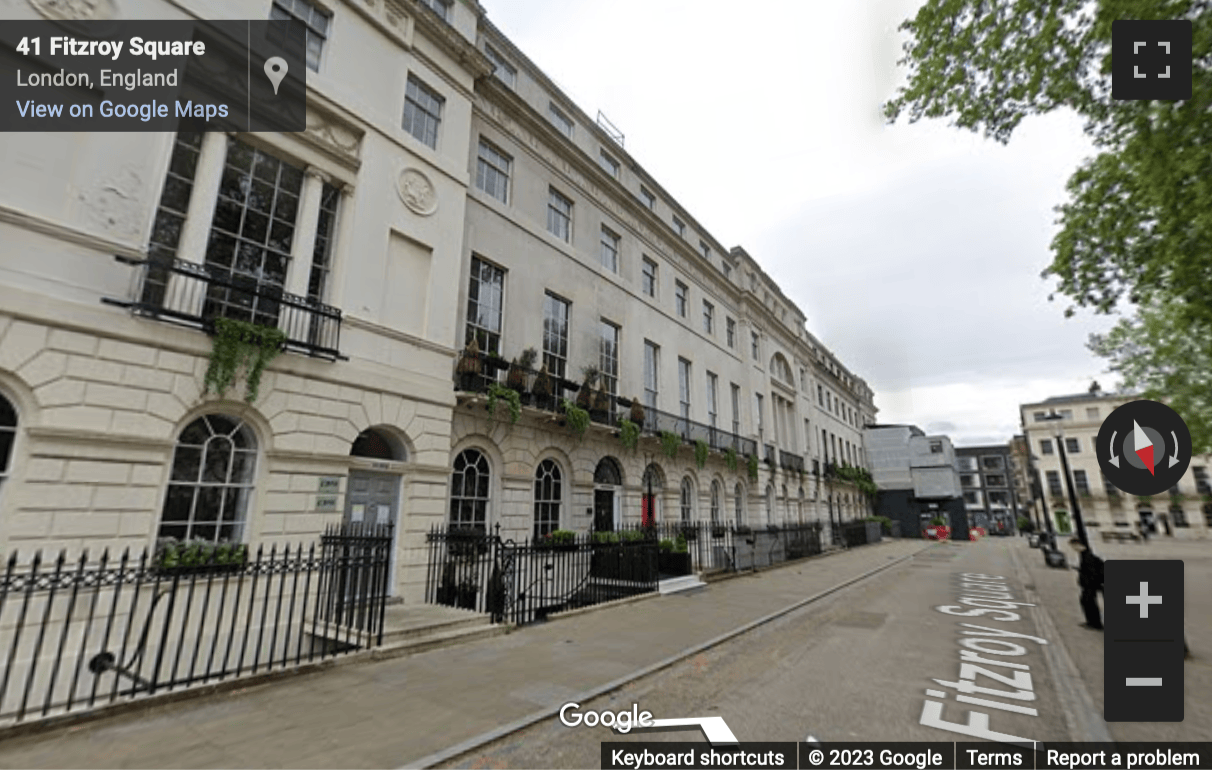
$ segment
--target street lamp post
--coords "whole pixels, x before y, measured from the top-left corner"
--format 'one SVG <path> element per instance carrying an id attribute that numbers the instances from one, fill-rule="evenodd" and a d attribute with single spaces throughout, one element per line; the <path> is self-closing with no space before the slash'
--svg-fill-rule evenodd
<path id="1" fill-rule="evenodd" d="M 1062 472 L 1070 503 L 1073 512 L 1077 535 L 1083 546 L 1089 550 L 1090 546 L 1088 537 L 1081 514 L 1073 482 L 1070 477 L 1070 471 L 1065 450 L 1063 429 L 1061 425 L 1062 416 L 1054 410 L 1045 418 L 1053 423 L 1053 433 L 1057 441 L 1058 450 L 1062 466 Z"/>

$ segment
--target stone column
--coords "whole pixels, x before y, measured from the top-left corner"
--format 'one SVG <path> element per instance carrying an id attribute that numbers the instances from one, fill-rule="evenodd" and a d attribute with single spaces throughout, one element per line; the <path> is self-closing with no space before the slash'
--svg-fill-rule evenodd
<path id="1" fill-rule="evenodd" d="M 199 265 L 205 264 L 207 244 L 216 206 L 226 157 L 228 134 L 221 132 L 207 132 L 202 134 L 202 141 L 196 165 L 189 203 L 179 239 L 176 255 L 179 260 Z M 167 309 L 194 317 L 201 317 L 207 293 L 205 280 L 174 271 L 169 273 L 163 306 Z"/>

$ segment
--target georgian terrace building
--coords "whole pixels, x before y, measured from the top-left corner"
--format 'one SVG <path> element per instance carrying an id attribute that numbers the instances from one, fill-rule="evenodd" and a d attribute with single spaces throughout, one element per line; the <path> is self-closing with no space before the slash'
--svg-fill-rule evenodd
<path id="1" fill-rule="evenodd" d="M 1104 419 L 1120 406 L 1133 400 L 1135 396 L 1097 392 L 1053 397 L 1020 406 L 1020 415 L 1031 460 L 1039 473 L 1044 497 L 1041 503 L 1053 519 L 1053 525 L 1059 533 L 1075 532 L 1068 489 L 1065 484 L 1055 430 L 1061 430 L 1070 471 L 1070 479 L 1092 542 L 1104 531 L 1136 531 L 1143 525 L 1151 534 L 1184 539 L 1206 539 L 1212 531 L 1212 481 L 1209 477 L 1212 455 L 1196 455 L 1179 483 L 1163 494 L 1150 497 L 1134 497 L 1120 491 L 1103 476 L 1095 452 L 1095 442 Z M 1055 411 L 1062 419 L 1055 422 L 1045 419 Z"/>
<path id="2" fill-rule="evenodd" d="M 164 536 L 264 544 L 309 541 L 334 521 L 390 522 L 397 526 L 393 591 L 418 601 L 425 581 L 425 532 L 448 523 L 501 525 L 511 537 L 639 521 L 643 491 L 656 517 L 730 520 L 758 524 L 863 517 L 859 496 L 844 484 L 821 484 L 824 462 L 866 465 L 861 428 L 874 420 L 873 392 L 806 330 L 804 316 L 742 248 L 726 249 L 488 22 L 481 7 L 467 0 L 200 2 L 173 0 L 142 15 L 171 18 L 294 17 L 308 25 L 308 131 L 297 134 L 50 134 L 9 136 L 0 207 L 0 550 L 141 548 Z M 646 435 L 630 453 L 615 435 L 626 408 L 612 400 L 607 418 L 578 439 L 551 409 L 524 408 L 516 424 L 502 410 L 490 421 L 484 394 L 457 390 L 461 351 L 471 337 L 509 360 L 532 346 L 548 369 L 574 384 L 587 363 L 602 368 L 608 397 L 639 398 L 647 406 Z M 251 403 L 239 380 L 224 397 L 203 392 L 214 341 L 203 329 L 217 316 L 277 327 L 287 336 L 286 350 L 271 362 Z M 761 457 L 755 483 L 742 456 L 735 472 L 723 451 L 730 447 Z M 672 460 L 652 434 L 659 428 L 684 439 Z M 88 7 L 122 18 L 124 3 Z M 698 439 L 711 449 L 701 469 L 694 454 Z M 15 11 L 36 19 L 36 2 Z"/>
<path id="3" fill-rule="evenodd" d="M 454 425 L 452 523 L 501 528 L 514 537 L 541 536 L 557 528 L 583 531 L 639 522 L 647 509 L 659 520 L 731 521 L 755 525 L 828 520 L 831 503 L 838 518 L 864 515 L 852 490 L 836 491 L 831 502 L 820 483 L 822 462 L 864 464 L 860 428 L 875 417 L 871 391 L 806 331 L 804 315 L 741 247 L 726 249 L 628 154 L 619 137 L 589 118 L 490 22 L 482 19 L 478 44 L 495 66 L 494 77 L 477 80 L 473 109 L 467 212 L 460 297 L 463 341 L 510 362 L 530 347 L 536 356 L 526 379 L 529 388 L 543 369 L 557 385 L 540 409 L 525 408 L 517 422 L 488 416 L 485 395 L 461 390 Z M 571 399 L 587 365 L 599 368 L 607 408 L 580 438 L 561 419 L 560 399 Z M 633 398 L 644 406 L 644 435 L 634 449 L 624 446 L 618 425 Z M 663 430 L 682 438 L 682 446 L 668 453 L 656 436 Z M 756 480 L 747 472 L 747 454 L 760 458 Z M 705 459 L 695 457 L 699 440 L 709 449 Z M 730 447 L 739 454 L 734 468 L 726 453 Z"/>

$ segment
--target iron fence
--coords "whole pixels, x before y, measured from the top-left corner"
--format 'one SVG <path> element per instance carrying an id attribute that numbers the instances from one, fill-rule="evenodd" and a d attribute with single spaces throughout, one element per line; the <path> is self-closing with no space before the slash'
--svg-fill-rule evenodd
<path id="1" fill-rule="evenodd" d="M 659 578 L 656 540 L 647 536 L 612 542 L 583 533 L 563 542 L 501 539 L 498 526 L 492 535 L 481 529 L 435 528 L 428 534 L 429 555 L 426 589 L 426 603 L 449 605 L 492 615 L 493 621 L 521 625 L 545 618 L 550 613 L 587 606 L 657 590 Z"/>
<path id="2" fill-rule="evenodd" d="M 435 528 L 428 535 L 429 552 L 425 602 L 453 606 L 491 615 L 494 621 L 521 624 L 543 619 L 549 614 L 657 590 L 661 578 L 696 573 L 750 569 L 822 553 L 822 527 L 818 523 L 750 528 L 732 523 L 671 521 L 644 527 L 636 522 L 608 532 L 578 533 L 561 542 L 501 539 L 499 524 L 492 535 L 481 529 Z"/>
<path id="3" fill-rule="evenodd" d="M 0 581 L 0 724 L 90 709 L 128 699 L 285 668 L 381 644 L 388 583 L 391 527 L 349 526 L 329 528 L 316 544 L 256 549 L 255 556 L 238 549 L 230 560 L 218 561 L 214 552 L 201 560 L 166 558 L 164 550 L 146 549 L 112 558 L 107 550 L 94 563 L 86 552 L 74 560 L 64 553 L 45 561 L 39 551 L 26 565 L 13 552 Z"/>

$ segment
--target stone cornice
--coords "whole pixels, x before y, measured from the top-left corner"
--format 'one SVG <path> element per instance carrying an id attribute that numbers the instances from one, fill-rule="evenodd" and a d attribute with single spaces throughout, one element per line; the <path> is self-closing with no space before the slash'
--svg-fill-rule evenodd
<path id="1" fill-rule="evenodd" d="M 151 452 L 158 450 L 168 453 L 173 451 L 176 444 L 175 440 L 151 438 L 145 435 L 121 434 L 109 432 L 104 433 L 66 428 L 60 428 L 38 425 L 28 425 L 24 431 L 32 438 L 41 440 L 94 445 L 115 444 Z M 46 454 L 40 450 L 39 454 Z"/>
<path id="2" fill-rule="evenodd" d="M 393 329 L 353 315 L 346 314 L 342 316 L 342 322 L 350 327 L 372 332 L 384 337 L 408 343 L 427 350 L 454 358 L 458 351 L 454 349 L 399 330 Z"/>

